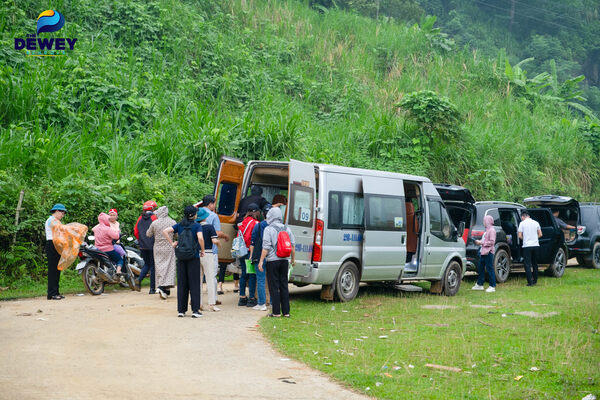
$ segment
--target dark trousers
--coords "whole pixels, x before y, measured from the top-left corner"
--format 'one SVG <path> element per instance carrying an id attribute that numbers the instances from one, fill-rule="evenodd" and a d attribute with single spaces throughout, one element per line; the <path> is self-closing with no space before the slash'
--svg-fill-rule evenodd
<path id="1" fill-rule="evenodd" d="M 223 283 L 225 279 L 226 270 L 228 263 L 219 263 L 218 282 L 219 282 Z M 237 281 L 238 279 L 239 281 L 239 274 L 234 273 L 233 275 L 233 279 Z"/>
<path id="2" fill-rule="evenodd" d="M 272 312 L 274 315 L 278 315 L 282 313 L 285 315 L 289 314 L 290 310 L 288 284 L 288 261 L 286 258 L 285 260 L 267 261 L 266 264 L 268 285 L 272 307 Z"/>
<path id="3" fill-rule="evenodd" d="M 185 313 L 188 308 L 188 296 L 191 297 L 191 307 L 193 312 L 199 312 L 200 308 L 200 258 L 196 258 L 189 260 L 177 260 L 177 289 L 178 311 L 180 313 Z"/>
<path id="4" fill-rule="evenodd" d="M 537 261 L 538 251 L 539 247 L 523 247 L 522 250 L 524 261 L 525 270 L 528 284 L 536 284 L 538 277 L 538 266 Z M 532 274 L 532 268 L 533 270 L 533 277 Z"/>
<path id="5" fill-rule="evenodd" d="M 52 241 L 46 241 L 45 250 L 47 258 L 48 266 L 48 275 L 47 296 L 48 300 L 53 296 L 59 295 L 59 281 L 61 272 L 57 268 L 60 259 L 60 255 L 57 251 Z"/>
<path id="6" fill-rule="evenodd" d="M 153 249 L 141 249 L 141 255 L 144 261 L 144 266 L 140 272 L 139 279 L 140 285 L 143 280 L 148 272 L 150 272 L 150 290 L 155 291 L 155 271 Z"/>
<path id="7" fill-rule="evenodd" d="M 478 266 L 478 276 L 477 283 L 480 287 L 484 284 L 485 280 L 485 273 L 487 269 L 489 282 L 491 287 L 496 287 L 496 280 L 494 268 L 493 263 L 494 258 L 494 254 L 488 253 L 487 255 L 483 255 L 479 254 L 480 258 Z"/>

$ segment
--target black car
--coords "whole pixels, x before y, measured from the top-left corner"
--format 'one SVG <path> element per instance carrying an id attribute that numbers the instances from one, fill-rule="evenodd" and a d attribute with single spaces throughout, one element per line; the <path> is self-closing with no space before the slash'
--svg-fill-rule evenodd
<path id="1" fill-rule="evenodd" d="M 524 200 L 525 204 L 534 206 L 550 208 L 553 212 L 558 211 L 558 217 L 567 224 L 577 228 L 564 230 L 565 240 L 569 250 L 569 254 L 576 257 L 580 265 L 600 269 L 600 203 L 580 203 L 576 200 L 570 197 L 551 195 L 542 195 L 528 198 Z"/>
<path id="2" fill-rule="evenodd" d="M 518 237 L 517 231 L 521 218 L 521 212 L 525 210 L 525 206 L 515 203 L 496 201 L 482 201 L 476 202 L 469 190 L 461 186 L 442 184 L 435 184 L 436 188 L 442 198 L 455 225 L 459 226 L 461 222 L 465 223 L 463 238 L 466 244 L 467 270 L 476 271 L 479 260 L 479 246 L 475 244 L 475 240 L 480 240 L 484 233 L 483 217 L 490 214 L 494 219 L 494 227 L 497 233 L 494 258 L 494 265 L 497 283 L 502 283 L 506 281 L 511 271 L 524 268 L 521 250 L 521 242 Z M 561 277 L 564 273 L 568 257 L 568 250 L 565 244 L 564 236 L 553 217 L 550 210 L 546 208 L 528 209 L 530 216 L 540 224 L 543 235 L 539 240 L 540 248 L 538 259 L 539 267 L 546 267 L 547 273 L 555 277 Z"/>

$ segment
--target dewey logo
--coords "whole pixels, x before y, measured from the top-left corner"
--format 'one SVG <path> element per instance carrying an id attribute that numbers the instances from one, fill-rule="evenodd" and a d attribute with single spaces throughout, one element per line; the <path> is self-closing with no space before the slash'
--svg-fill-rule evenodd
<path id="1" fill-rule="evenodd" d="M 27 38 L 15 38 L 15 50 L 21 50 L 25 49 L 27 55 L 36 56 L 56 56 L 65 55 L 67 48 L 72 51 L 78 38 L 39 38 L 38 35 L 45 32 L 58 32 L 65 24 L 65 17 L 56 10 L 46 10 L 39 15 L 37 19 L 37 25 L 36 34 L 29 34 Z"/>

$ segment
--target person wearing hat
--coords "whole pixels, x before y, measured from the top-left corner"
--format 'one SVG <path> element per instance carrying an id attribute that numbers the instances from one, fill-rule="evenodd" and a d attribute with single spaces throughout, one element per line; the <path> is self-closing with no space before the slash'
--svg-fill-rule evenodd
<path id="1" fill-rule="evenodd" d="M 246 265 L 246 261 L 249 257 L 249 253 L 245 256 L 240 258 L 239 260 L 241 271 L 238 306 L 242 306 L 253 307 L 258 304 L 254 295 L 256 288 L 256 273 L 247 273 Z M 255 203 L 250 203 L 247 209 L 246 216 L 238 226 L 238 231 L 243 237 L 246 247 L 250 249 L 252 232 L 255 225 L 259 222 L 258 218 L 260 215 L 260 207 Z M 248 285 L 249 295 L 253 297 L 247 298 L 245 291 L 247 282 Z"/>
<path id="2" fill-rule="evenodd" d="M 149 294 L 155 294 L 155 271 L 153 251 L 154 243 L 154 237 L 148 237 L 146 233 L 152 222 L 156 220 L 157 218 L 153 211 L 157 208 L 156 202 L 150 200 L 143 203 L 143 212 L 136 222 L 134 229 L 134 235 L 138 241 L 141 254 L 144 261 L 144 265 L 136 282 L 139 287 L 148 272 L 150 273 L 150 287 Z"/>
<path id="3" fill-rule="evenodd" d="M 266 282 L 266 269 L 259 270 L 258 265 L 262 251 L 262 245 L 264 229 L 268 226 L 266 219 L 268 211 L 273 207 L 268 202 L 262 210 L 264 219 L 254 226 L 253 231 L 252 229 L 250 252 L 252 264 L 254 265 L 257 280 L 256 284 L 257 290 L 257 304 L 253 308 L 254 310 L 261 311 L 267 311 L 266 300 L 267 289 Z"/>
<path id="4" fill-rule="evenodd" d="M 60 271 L 57 267 L 60 259 L 60 255 L 56 249 L 53 243 L 52 227 L 58 224 L 62 224 L 61 220 L 67 212 L 66 207 L 60 203 L 56 203 L 50 211 L 51 215 L 46 221 L 45 226 L 45 232 L 46 238 L 45 251 L 47 256 L 48 268 L 48 274 L 47 297 L 48 300 L 60 300 L 64 298 L 59 292 L 59 287 Z"/>
<path id="5" fill-rule="evenodd" d="M 177 299 L 178 317 L 184 317 L 188 307 L 189 300 L 191 297 L 192 318 L 198 318 L 203 315 L 200 311 L 201 297 L 200 258 L 205 256 L 205 247 L 201 225 L 195 222 L 197 210 L 193 205 L 187 205 L 184 210 L 184 214 L 182 220 L 176 224 L 163 230 L 163 236 L 172 247 L 176 249 L 177 287 Z M 190 230 L 192 234 L 192 240 L 197 242 L 199 251 L 194 252 L 194 255 L 189 259 L 180 258 L 177 254 L 177 247 L 182 237 L 184 230 Z M 172 242 L 171 234 L 176 233 L 178 237 L 178 241 Z"/>
<path id="6" fill-rule="evenodd" d="M 205 247 L 205 255 L 200 258 L 203 275 L 200 276 L 200 286 L 202 289 L 202 280 L 203 276 L 206 281 L 208 294 L 208 310 L 216 312 L 221 310 L 216 306 L 217 298 L 217 288 L 216 273 L 217 263 L 215 262 L 214 251 L 219 245 L 218 236 L 216 231 L 213 225 L 208 223 L 207 220 L 210 214 L 206 208 L 200 208 L 197 213 L 196 218 L 196 222 L 200 223 L 202 230 Z"/>
<path id="7" fill-rule="evenodd" d="M 219 217 L 215 212 L 216 208 L 216 198 L 212 195 L 206 195 L 201 202 L 197 203 L 195 206 L 199 208 L 201 207 L 208 211 L 209 215 L 206 219 L 206 223 L 213 225 L 217 233 L 219 239 L 223 239 L 227 243 L 230 239 L 229 235 L 221 231 L 221 227 Z M 226 269 L 228 263 L 219 263 L 218 247 L 213 247 L 214 264 L 218 266 L 218 282 L 219 286 L 217 290 L 217 294 L 224 294 L 223 287 Z M 234 282 L 237 288 L 239 280 L 239 276 L 237 274 L 233 274 Z M 217 301 L 217 305 L 221 302 Z M 234 290 L 235 293 L 238 290 Z"/>

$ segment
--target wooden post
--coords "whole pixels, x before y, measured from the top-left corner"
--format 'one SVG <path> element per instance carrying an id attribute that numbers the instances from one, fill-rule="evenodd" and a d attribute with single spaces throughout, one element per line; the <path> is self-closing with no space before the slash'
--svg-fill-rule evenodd
<path id="1" fill-rule="evenodd" d="M 24 196 L 24 191 L 23 188 L 20 192 L 18 203 L 16 210 L 15 223 L 15 232 L 13 238 L 12 245 L 16 244 L 17 233 L 17 229 L 19 221 L 19 216 Z"/>

